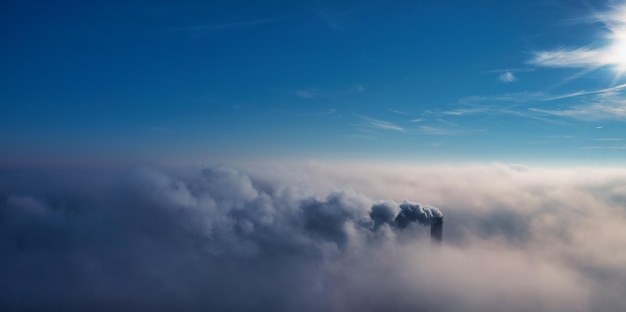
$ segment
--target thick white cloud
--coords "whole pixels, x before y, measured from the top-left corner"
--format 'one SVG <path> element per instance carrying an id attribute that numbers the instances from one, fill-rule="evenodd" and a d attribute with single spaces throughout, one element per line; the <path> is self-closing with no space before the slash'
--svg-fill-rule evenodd
<path id="1" fill-rule="evenodd" d="M 408 310 L 471 311 L 623 311 L 626 307 L 621 295 L 626 291 L 626 169 L 542 169 L 498 164 L 454 167 L 311 162 L 301 163 L 238 165 L 239 170 L 217 167 L 196 171 L 168 172 L 142 166 L 126 174 L 110 188 L 95 184 L 89 192 L 84 184 L 62 188 L 40 182 L 31 186 L 13 174 L 0 177 L 0 206 L 0 274 L 0 305 L 7 310 L 163 309 L 253 311 L 351 311 Z M 393 221 L 404 198 L 436 206 L 444 212 L 444 245 L 430 246 L 427 228 L 415 223 L 404 230 L 395 226 Z M 415 211 L 436 214 L 437 210 L 409 204 Z"/>

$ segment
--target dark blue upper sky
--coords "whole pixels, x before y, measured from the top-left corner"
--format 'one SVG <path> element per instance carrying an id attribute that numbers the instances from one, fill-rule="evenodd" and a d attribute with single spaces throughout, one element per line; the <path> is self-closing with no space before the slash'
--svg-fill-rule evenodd
<path id="1" fill-rule="evenodd" d="M 626 155 L 626 100 L 624 96 L 626 61 L 626 11 L 623 1 L 532 1 L 211 1 L 7 1 L 0 5 L 2 46 L 0 50 L 0 164 L 7 166 L 89 163 L 112 164 L 137 161 L 196 162 L 204 159 L 313 158 L 336 159 L 375 159 L 425 162 L 494 161 L 602 164 L 621 161 Z"/>

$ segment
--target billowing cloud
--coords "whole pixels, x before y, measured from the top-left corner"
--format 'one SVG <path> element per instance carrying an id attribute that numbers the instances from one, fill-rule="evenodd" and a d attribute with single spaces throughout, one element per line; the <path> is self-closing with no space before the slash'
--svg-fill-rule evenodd
<path id="1" fill-rule="evenodd" d="M 438 208 L 425 206 L 407 201 L 405 201 L 400 207 L 401 211 L 394 220 L 396 225 L 402 228 L 406 227 L 412 222 L 417 222 L 423 225 L 430 225 L 438 218 L 442 218 L 443 216 L 442 212 Z"/>
<path id="2" fill-rule="evenodd" d="M 626 306 L 622 299 L 626 284 L 626 242 L 626 171 L 617 169 L 582 169 L 562 170 L 500 165 L 452 167 L 443 166 L 423 167 L 361 163 L 313 163 L 239 164 L 239 170 L 216 166 L 201 170 L 167 171 L 142 166 L 106 183 L 55 184 L 61 174 L 39 179 L 13 172 L 0 173 L 0 306 L 5 310 L 123 310 L 334 311 L 427 310 L 450 311 L 622 311 Z M 396 220 L 402 214 L 428 225 L 428 219 L 442 214 L 435 208 L 402 200 L 418 200 L 445 210 L 444 245 L 432 249 L 426 227 L 415 221 L 402 230 Z"/>

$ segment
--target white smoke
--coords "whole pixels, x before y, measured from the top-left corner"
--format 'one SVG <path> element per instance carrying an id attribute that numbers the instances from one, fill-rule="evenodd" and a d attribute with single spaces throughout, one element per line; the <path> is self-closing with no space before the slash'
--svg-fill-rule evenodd
<path id="1" fill-rule="evenodd" d="M 371 219 L 374 221 L 374 229 L 377 229 L 384 224 L 388 224 L 401 229 L 408 227 L 410 223 L 415 222 L 425 226 L 429 226 L 433 223 L 435 219 L 444 217 L 442 213 L 439 209 L 415 203 L 406 200 L 398 206 L 395 202 L 389 201 L 376 204 L 372 207 L 370 214 Z"/>
<path id="2" fill-rule="evenodd" d="M 444 217 L 439 209 L 432 207 L 425 206 L 407 201 L 405 201 L 400 207 L 401 211 L 395 219 L 395 223 L 401 228 L 405 228 L 409 222 L 417 222 L 423 225 L 431 225 L 435 219 Z"/>

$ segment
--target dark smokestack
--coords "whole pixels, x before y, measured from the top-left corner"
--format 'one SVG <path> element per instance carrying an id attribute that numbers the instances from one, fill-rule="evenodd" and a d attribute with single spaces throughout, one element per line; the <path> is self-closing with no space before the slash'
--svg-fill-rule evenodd
<path id="1" fill-rule="evenodd" d="M 441 244 L 443 237 L 443 217 L 438 217 L 434 218 L 431 224 L 431 242 L 435 244 Z"/>

